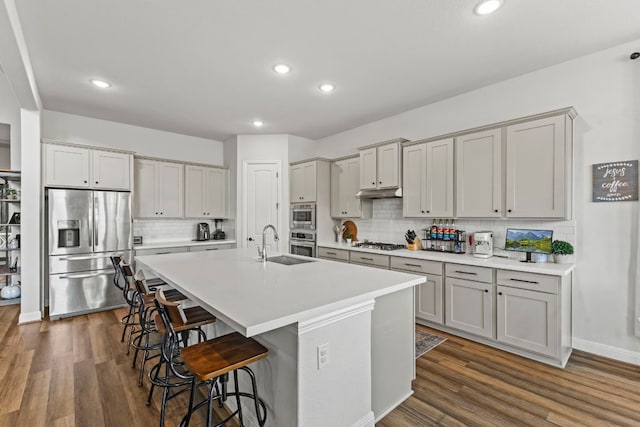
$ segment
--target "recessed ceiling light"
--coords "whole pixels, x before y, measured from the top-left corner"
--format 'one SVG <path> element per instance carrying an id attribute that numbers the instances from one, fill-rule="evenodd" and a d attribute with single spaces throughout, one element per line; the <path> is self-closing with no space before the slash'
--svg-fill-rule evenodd
<path id="1" fill-rule="evenodd" d="M 104 89 L 111 87 L 111 84 L 101 80 L 93 79 L 89 81 L 95 86 Z"/>
<path id="2" fill-rule="evenodd" d="M 253 126 L 258 128 L 263 126 L 265 124 L 260 120 L 254 120 L 252 123 Z"/>
<path id="3" fill-rule="evenodd" d="M 481 2 L 476 6 L 474 10 L 476 14 L 481 15 L 486 15 L 490 14 L 494 12 L 502 6 L 503 2 L 502 0 L 486 0 Z"/>
<path id="4" fill-rule="evenodd" d="M 319 86 L 320 91 L 327 93 L 334 91 L 335 87 L 333 84 L 328 83 L 324 83 Z"/>
<path id="5" fill-rule="evenodd" d="M 273 69 L 274 71 L 279 74 L 288 74 L 291 70 L 291 69 L 288 65 L 284 64 L 278 64 L 273 67 Z"/>

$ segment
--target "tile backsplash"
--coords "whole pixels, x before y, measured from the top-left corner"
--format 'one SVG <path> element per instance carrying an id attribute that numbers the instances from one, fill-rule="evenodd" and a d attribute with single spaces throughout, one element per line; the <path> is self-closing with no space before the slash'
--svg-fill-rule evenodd
<path id="1" fill-rule="evenodd" d="M 407 218 L 402 217 L 402 199 L 373 199 L 373 211 L 371 219 L 353 219 L 358 228 L 358 239 L 364 239 L 396 243 L 405 243 L 404 235 L 408 229 L 414 230 L 419 237 L 423 238 L 425 229 L 433 224 L 433 219 Z M 494 248 L 503 250 L 507 228 L 517 228 L 553 230 L 553 240 L 566 240 L 576 248 L 576 225 L 574 220 L 523 220 L 501 219 L 490 220 L 470 219 L 455 219 L 456 227 L 470 233 L 478 231 L 492 231 L 494 238 Z"/>
<path id="2" fill-rule="evenodd" d="M 196 225 L 201 222 L 206 222 L 210 224 L 212 234 L 215 229 L 214 220 L 158 220 L 152 219 L 146 220 L 138 219 L 134 219 L 133 226 L 133 235 L 142 235 L 144 244 L 160 242 L 183 241 L 194 240 L 196 237 Z M 225 233 L 227 239 L 233 239 L 235 236 L 235 220 L 223 220 L 221 227 Z"/>

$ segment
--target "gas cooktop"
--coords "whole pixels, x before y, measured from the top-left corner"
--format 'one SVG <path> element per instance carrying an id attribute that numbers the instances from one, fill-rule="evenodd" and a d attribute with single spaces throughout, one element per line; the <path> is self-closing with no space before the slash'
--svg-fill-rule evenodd
<path id="1" fill-rule="evenodd" d="M 358 242 L 353 245 L 354 247 L 370 249 L 386 250 L 391 251 L 391 250 L 406 249 L 405 245 L 399 244 L 390 243 L 376 242 Z"/>

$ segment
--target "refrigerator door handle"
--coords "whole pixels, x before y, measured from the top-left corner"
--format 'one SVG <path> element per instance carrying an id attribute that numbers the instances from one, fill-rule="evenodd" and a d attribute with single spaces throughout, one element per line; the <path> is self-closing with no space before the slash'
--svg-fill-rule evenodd
<path id="1" fill-rule="evenodd" d="M 61 279 L 75 279 L 88 278 L 97 277 L 103 275 L 110 274 L 110 272 L 106 272 L 102 273 L 90 273 L 71 275 L 62 275 L 58 277 Z"/>
<path id="2" fill-rule="evenodd" d="M 96 247 L 98 244 L 98 222 L 99 224 L 98 217 L 99 215 L 97 211 L 98 211 L 99 205 L 98 197 L 95 197 L 94 200 L 93 212 L 94 218 L 93 230 L 94 236 L 94 240 Z"/>

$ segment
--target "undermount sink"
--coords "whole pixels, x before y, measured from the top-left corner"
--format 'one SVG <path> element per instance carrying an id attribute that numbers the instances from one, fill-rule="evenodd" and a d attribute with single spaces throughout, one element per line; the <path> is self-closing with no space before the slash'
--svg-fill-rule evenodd
<path id="1" fill-rule="evenodd" d="M 281 256 L 269 257 L 267 259 L 268 262 L 273 262 L 278 263 L 284 265 L 294 265 L 312 262 L 315 260 L 309 259 L 304 259 L 291 257 L 283 255 L 279 255 Z"/>

